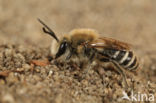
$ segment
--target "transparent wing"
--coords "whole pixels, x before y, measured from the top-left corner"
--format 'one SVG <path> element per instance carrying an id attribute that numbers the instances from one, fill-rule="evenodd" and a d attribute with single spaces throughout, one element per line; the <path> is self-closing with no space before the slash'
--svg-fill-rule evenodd
<path id="1" fill-rule="evenodd" d="M 131 47 L 131 45 L 127 43 L 123 42 L 120 41 L 115 39 L 103 37 L 102 37 L 100 38 L 99 38 L 91 42 L 88 42 L 87 45 L 88 47 L 95 48 L 108 48 L 122 50 L 129 50 Z"/>

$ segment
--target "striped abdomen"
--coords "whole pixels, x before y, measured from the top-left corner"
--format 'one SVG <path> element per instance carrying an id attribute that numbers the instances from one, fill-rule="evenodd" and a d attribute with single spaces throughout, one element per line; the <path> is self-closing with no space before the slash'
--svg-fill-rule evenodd
<path id="1" fill-rule="evenodd" d="M 137 58 L 132 51 L 120 50 L 113 49 L 109 49 L 105 51 L 107 51 L 107 54 L 111 59 L 112 60 L 116 62 L 124 68 L 130 70 L 136 70 L 138 68 L 139 64 Z"/>

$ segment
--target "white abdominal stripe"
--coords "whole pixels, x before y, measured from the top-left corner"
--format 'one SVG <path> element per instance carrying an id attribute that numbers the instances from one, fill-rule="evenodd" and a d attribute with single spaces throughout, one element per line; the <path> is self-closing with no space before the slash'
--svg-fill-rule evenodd
<path id="1" fill-rule="evenodd" d="M 116 50 L 112 56 L 112 59 L 117 62 L 122 66 L 125 68 L 127 68 L 129 70 L 133 70 L 137 68 L 138 66 L 137 59 L 133 52 L 131 51 L 117 50 Z"/>

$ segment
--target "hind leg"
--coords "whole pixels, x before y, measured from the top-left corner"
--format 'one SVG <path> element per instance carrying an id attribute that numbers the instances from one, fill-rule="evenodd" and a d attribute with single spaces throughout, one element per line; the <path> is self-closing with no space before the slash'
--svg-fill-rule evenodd
<path id="1" fill-rule="evenodd" d="M 125 74 L 121 68 L 117 63 L 113 62 L 112 62 L 116 67 L 117 71 L 123 76 L 123 80 L 125 84 L 125 88 L 128 88 L 129 87 L 126 79 L 126 75 Z"/>

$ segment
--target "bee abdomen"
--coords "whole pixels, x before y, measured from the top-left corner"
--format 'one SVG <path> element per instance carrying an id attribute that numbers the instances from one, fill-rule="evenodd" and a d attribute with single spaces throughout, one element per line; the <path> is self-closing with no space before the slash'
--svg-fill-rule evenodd
<path id="1" fill-rule="evenodd" d="M 119 50 L 112 50 L 114 51 L 110 53 L 114 53 L 110 55 L 113 55 L 111 56 L 112 60 L 116 61 L 116 62 L 124 68 L 129 70 L 133 70 L 137 69 L 139 65 L 137 61 L 138 61 L 137 58 L 132 51 L 127 51 L 121 50 L 123 51 Z"/>

